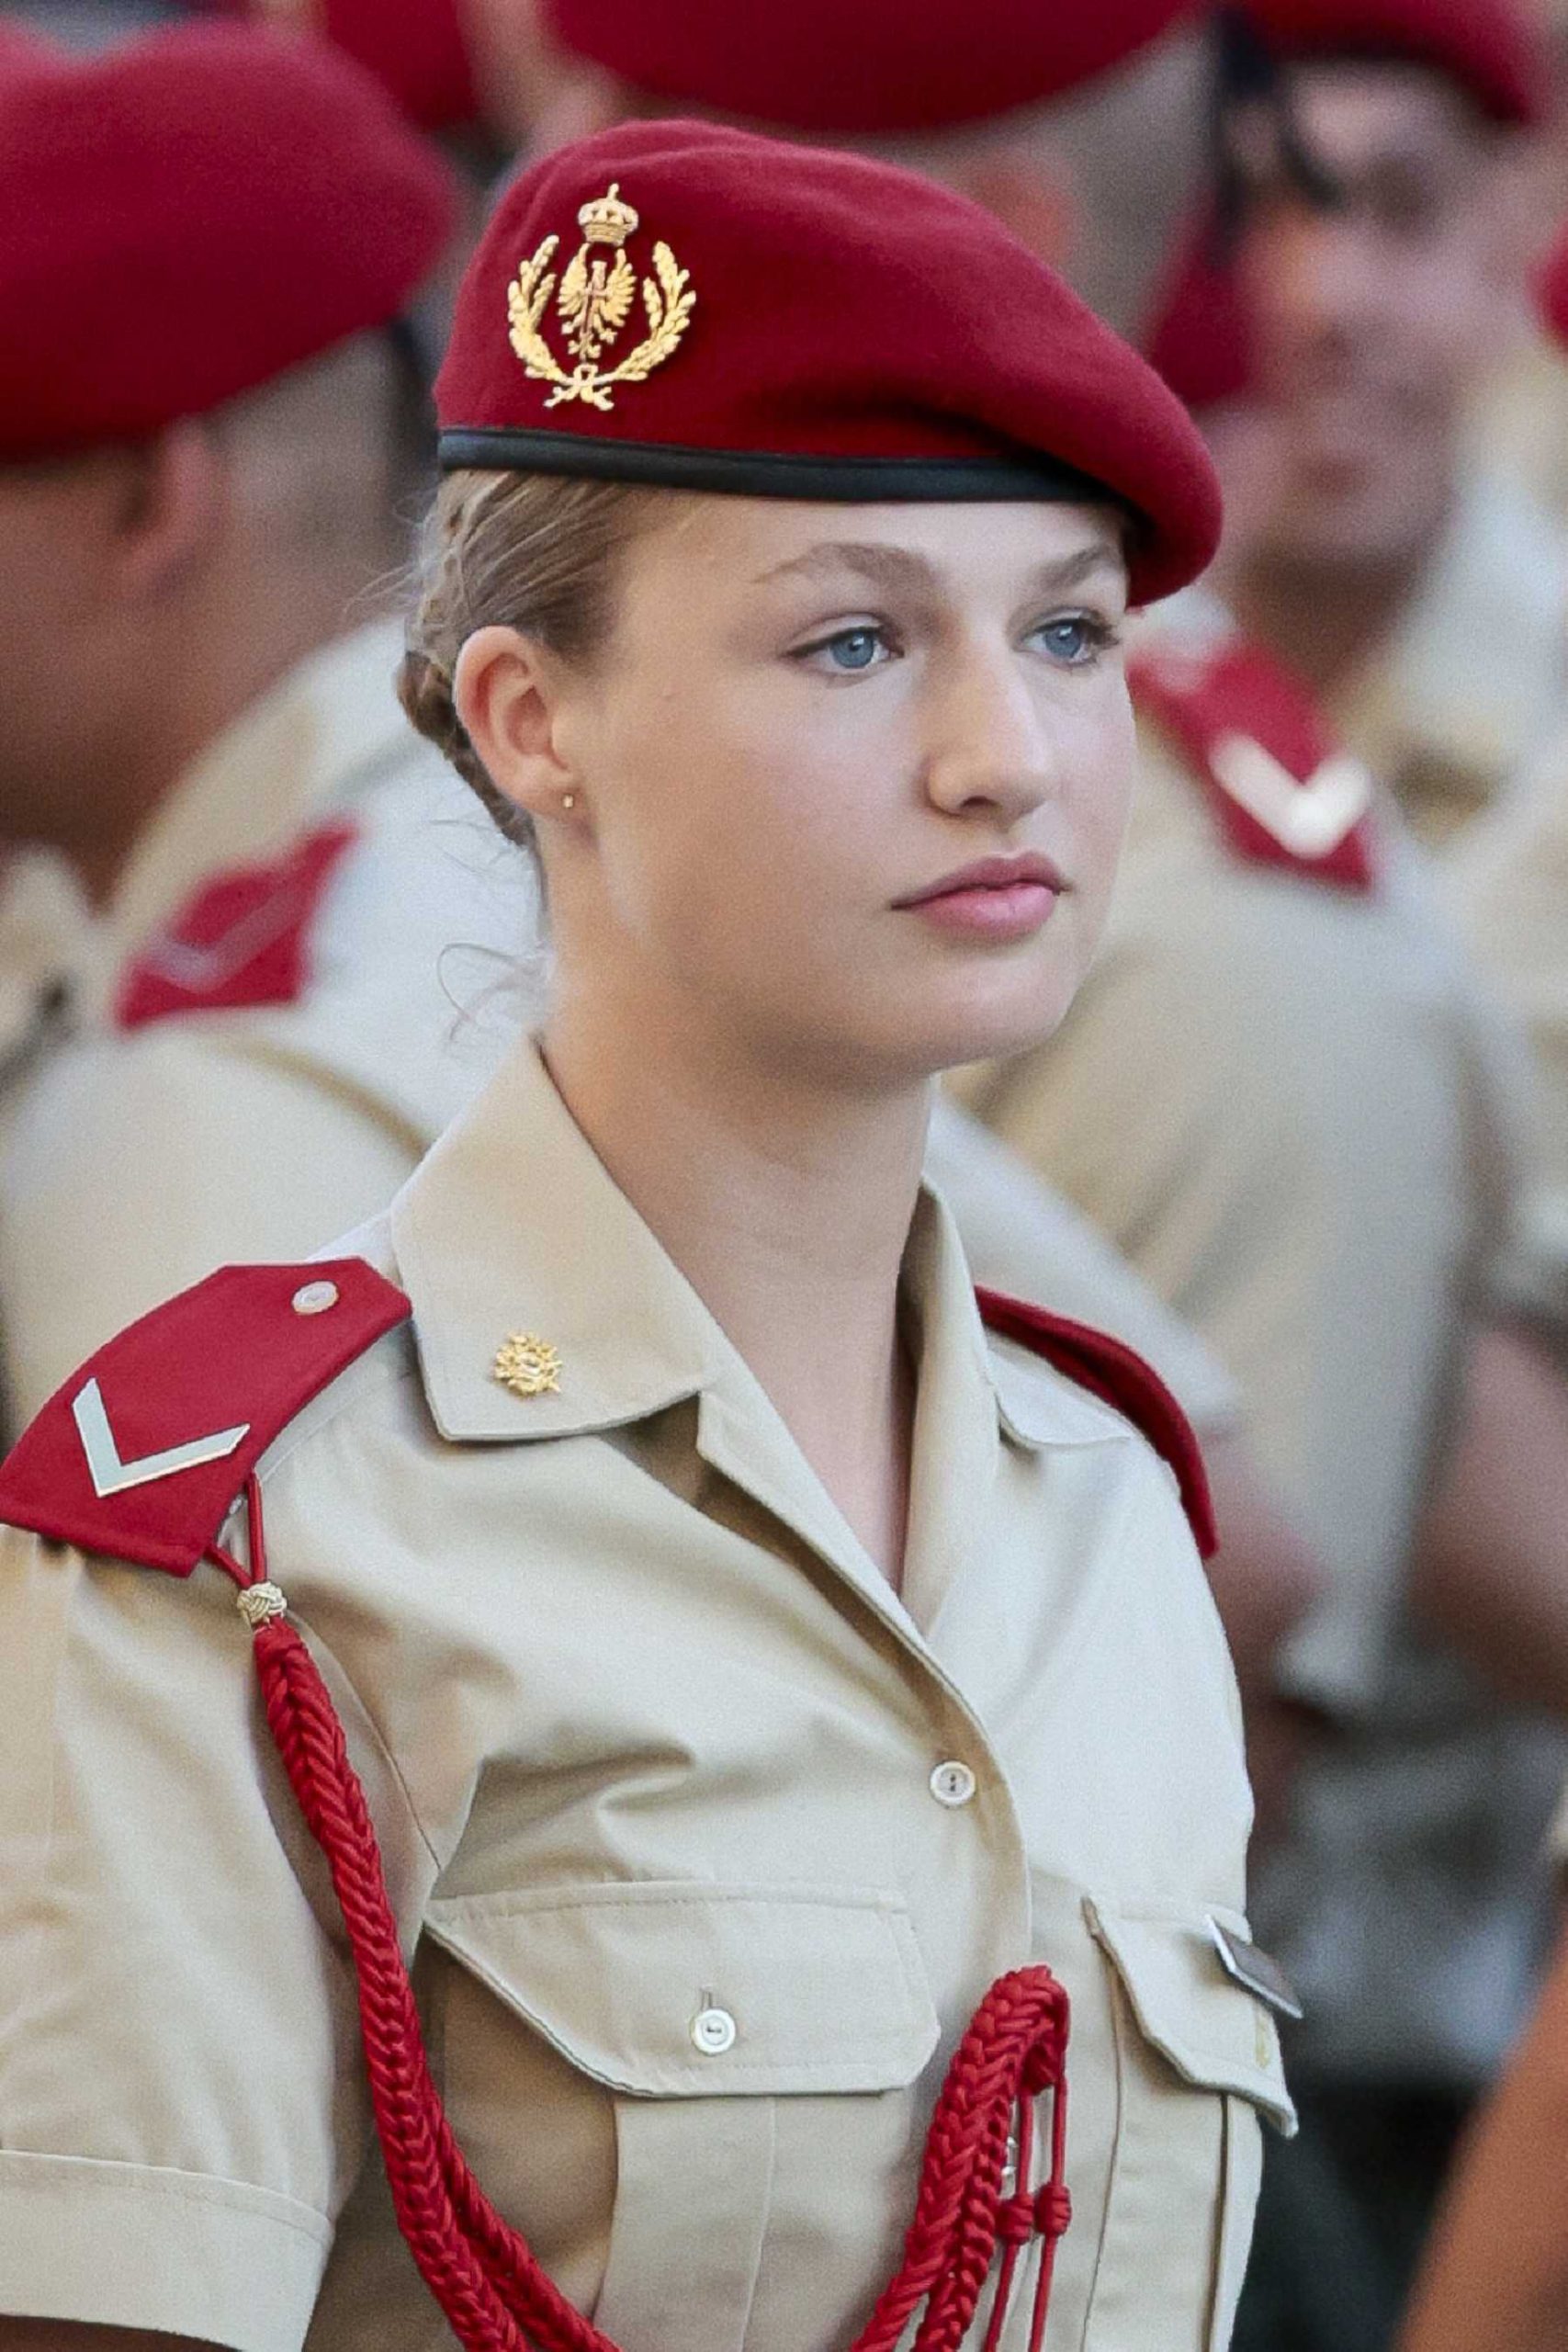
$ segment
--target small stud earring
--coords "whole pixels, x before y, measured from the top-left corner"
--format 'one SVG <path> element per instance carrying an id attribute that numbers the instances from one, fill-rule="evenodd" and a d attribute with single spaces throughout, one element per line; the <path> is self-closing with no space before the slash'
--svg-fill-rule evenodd
<path id="1" fill-rule="evenodd" d="M 570 810 L 574 808 L 576 799 L 575 793 L 568 791 L 562 795 L 560 805 L 563 810 Z"/>

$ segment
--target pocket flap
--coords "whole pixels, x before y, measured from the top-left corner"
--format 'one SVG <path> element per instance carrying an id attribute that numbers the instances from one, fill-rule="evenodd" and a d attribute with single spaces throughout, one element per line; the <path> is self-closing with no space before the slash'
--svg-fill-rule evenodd
<path id="1" fill-rule="evenodd" d="M 874 2091 L 906 2086 L 919 2075 L 936 2046 L 940 2028 L 907 1907 L 898 1894 L 854 1889 L 649 1882 L 432 1901 L 425 1930 L 584 2074 L 621 2091 L 655 2098 Z"/>
<path id="2" fill-rule="evenodd" d="M 1275 2019 L 1265 2002 L 1225 1972 L 1205 1914 L 1202 1919 L 1131 1914 L 1086 1902 L 1087 1924 L 1117 1972 L 1141 2030 L 1183 2078 L 1196 2086 L 1239 2094 L 1253 2102 L 1287 2137 L 1295 2132 L 1296 2119 L 1285 2081 Z M 1244 1937 L 1248 1930 L 1239 1914 L 1214 1915 Z"/>

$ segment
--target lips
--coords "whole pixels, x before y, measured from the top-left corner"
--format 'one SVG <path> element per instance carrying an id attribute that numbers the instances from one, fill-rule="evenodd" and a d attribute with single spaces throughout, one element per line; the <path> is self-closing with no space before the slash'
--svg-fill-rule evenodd
<path id="1" fill-rule="evenodd" d="M 950 940 L 991 948 L 1013 945 L 1030 939 L 1047 923 L 1066 886 L 1059 871 L 1048 859 L 1031 854 L 1010 857 L 998 856 L 983 860 L 947 876 L 934 885 L 898 902 L 899 908 L 918 914 L 928 926 Z"/>
<path id="2" fill-rule="evenodd" d="M 947 898 L 993 891 L 1002 893 L 1032 886 L 1057 894 L 1067 887 L 1058 868 L 1049 860 L 1036 854 L 1025 854 L 1014 856 L 995 856 L 977 862 L 947 876 L 924 890 L 914 892 L 895 903 L 901 909 L 927 906 Z"/>

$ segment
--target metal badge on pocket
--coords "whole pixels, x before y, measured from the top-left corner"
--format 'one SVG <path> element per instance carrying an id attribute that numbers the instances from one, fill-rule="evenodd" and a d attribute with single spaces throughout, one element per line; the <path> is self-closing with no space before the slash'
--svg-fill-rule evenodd
<path id="1" fill-rule="evenodd" d="M 1256 1945 L 1240 1937 L 1212 1916 L 1207 1922 L 1214 1945 L 1226 1973 L 1274 2012 L 1300 2021 L 1305 2012 L 1288 1977 L 1276 1961 Z"/>

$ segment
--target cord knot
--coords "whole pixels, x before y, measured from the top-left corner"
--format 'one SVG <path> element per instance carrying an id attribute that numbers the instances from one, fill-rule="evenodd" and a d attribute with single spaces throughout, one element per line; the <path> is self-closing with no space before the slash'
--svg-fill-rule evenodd
<path id="1" fill-rule="evenodd" d="M 1058 2182 L 1048 2182 L 1038 2191 L 1033 2200 L 1032 2221 L 1034 2229 L 1045 2239 L 1054 2240 L 1065 2233 L 1072 2220 L 1072 2205 L 1070 2194 L 1066 2185 Z"/>
<path id="2" fill-rule="evenodd" d="M 237 1607 L 253 1634 L 286 1614 L 288 1605 L 285 1594 L 275 1583 L 265 1579 L 242 1589 L 235 1599 Z"/>

